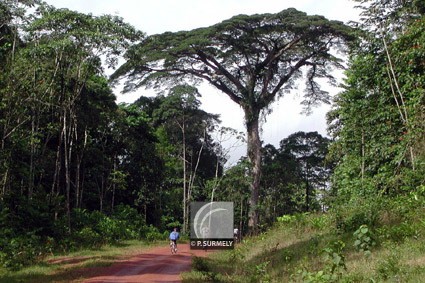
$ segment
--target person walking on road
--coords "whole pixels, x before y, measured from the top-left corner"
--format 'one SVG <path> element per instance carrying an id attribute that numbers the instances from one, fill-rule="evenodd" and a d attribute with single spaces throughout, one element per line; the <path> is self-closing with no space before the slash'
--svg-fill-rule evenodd
<path id="1" fill-rule="evenodd" d="M 173 228 L 175 229 L 170 233 L 169 238 L 171 242 L 174 242 L 176 249 L 177 252 L 177 241 L 179 238 L 179 234 L 177 230 L 177 228 Z"/>

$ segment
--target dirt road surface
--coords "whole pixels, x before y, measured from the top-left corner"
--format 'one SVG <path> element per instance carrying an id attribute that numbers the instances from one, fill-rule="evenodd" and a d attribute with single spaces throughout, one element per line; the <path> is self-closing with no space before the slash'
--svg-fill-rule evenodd
<path id="1" fill-rule="evenodd" d="M 211 252 L 191 250 L 188 244 L 178 244 L 179 249 L 177 254 L 170 254 L 170 247 L 158 247 L 148 250 L 142 254 L 135 256 L 131 258 L 114 264 L 108 267 L 99 267 L 90 269 L 84 276 L 84 283 L 115 283 L 166 282 L 181 282 L 180 273 L 191 270 L 191 261 L 193 256 L 205 256 Z"/>

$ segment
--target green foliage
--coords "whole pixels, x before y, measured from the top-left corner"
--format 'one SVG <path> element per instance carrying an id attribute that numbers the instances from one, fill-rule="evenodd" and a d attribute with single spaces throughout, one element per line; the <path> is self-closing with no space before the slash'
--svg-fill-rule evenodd
<path id="1" fill-rule="evenodd" d="M 192 260 L 192 268 L 197 271 L 205 272 L 209 272 L 209 268 L 207 263 L 207 259 L 200 257 L 196 257 L 195 255 Z"/>
<path id="2" fill-rule="evenodd" d="M 311 283 L 322 283 L 333 282 L 337 282 L 333 275 L 331 274 L 326 274 L 325 271 L 321 270 L 316 272 L 309 272 L 305 270 L 301 271 L 299 271 L 299 275 L 301 278 L 302 282 Z"/>
<path id="3" fill-rule="evenodd" d="M 313 225 L 315 217 L 322 218 L 327 216 L 330 220 L 336 218 L 332 215 L 335 211 L 317 215 L 311 214 L 294 217 L 282 217 L 282 219 L 291 219 L 287 222 L 279 222 L 274 227 L 258 236 L 250 238 L 246 237 L 235 250 L 211 254 L 209 258 L 202 262 L 205 273 L 192 273 L 183 277 L 192 279 L 184 282 L 197 282 L 214 279 L 221 282 L 259 282 L 261 273 L 267 277 L 263 278 L 272 282 L 419 282 L 425 273 L 423 262 L 425 226 L 423 222 L 424 211 L 421 194 L 415 194 L 418 198 L 411 196 L 411 204 L 406 200 L 389 198 L 377 205 L 375 212 L 378 216 L 374 226 L 359 226 L 351 232 L 335 231 L 334 223 L 330 221 L 321 229 L 316 229 Z M 383 237 L 380 231 L 381 228 L 397 227 L 401 225 L 408 231 L 416 230 L 415 234 L 406 234 L 402 241 Z M 408 206 L 401 221 L 392 215 L 398 214 L 403 203 Z M 374 252 L 371 256 L 365 257 L 360 254 L 358 248 Z M 349 213 L 356 213 L 352 207 Z M 224 278 L 219 276 L 226 273 Z M 350 219 L 348 211 L 346 215 Z M 356 239 L 360 242 L 355 244 Z M 359 205 L 358 209 L 363 210 Z"/>
<path id="4" fill-rule="evenodd" d="M 382 205 L 380 201 L 375 198 L 366 198 L 362 199 L 358 199 L 350 203 L 346 203 L 346 205 L 337 206 L 331 211 L 333 211 L 332 215 L 337 231 L 343 232 L 353 232 L 357 230 L 361 225 L 366 225 L 369 227 L 376 227 L 379 219 L 379 214 L 376 212 L 382 210 Z"/>
<path id="5" fill-rule="evenodd" d="M 3 227 L 9 227 L 0 231 L 0 264 L 9 269 L 18 269 L 38 261 L 46 255 L 61 252 L 73 251 L 84 248 L 97 249 L 106 244 L 113 244 L 131 239 L 145 239 L 149 241 L 160 239 L 164 239 L 163 235 L 154 227 L 146 225 L 142 216 L 135 209 L 128 206 L 117 206 L 113 214 L 108 216 L 98 211 L 91 212 L 87 210 L 77 209 L 73 210 L 71 219 L 72 233 L 67 229 L 66 216 L 52 224 L 51 230 L 47 231 L 30 225 L 32 223 L 27 223 L 26 228 L 28 232 L 17 231 L 17 228 L 9 224 Z M 7 224 L 7 219 L 11 217 L 11 213 L 6 210 L 2 210 L 0 221 Z M 15 221 L 20 221 L 16 214 L 14 217 Z M 31 211 L 31 207 L 27 207 L 27 211 Z"/>
<path id="6" fill-rule="evenodd" d="M 271 282 L 271 276 L 268 274 L 267 267 L 270 263 L 269 261 L 265 261 L 255 266 L 255 270 L 254 275 L 250 278 L 251 280 L 251 282 L 267 283 Z"/>
<path id="7" fill-rule="evenodd" d="M 323 230 L 327 228 L 329 226 L 330 222 L 329 216 L 324 214 L 322 215 L 318 215 L 314 217 L 311 217 L 310 222 L 313 227 L 319 230 Z"/>
<path id="8" fill-rule="evenodd" d="M 296 220 L 296 216 L 292 215 L 282 215 L 284 216 L 277 217 L 277 222 L 284 223 L 292 223 Z"/>
<path id="9" fill-rule="evenodd" d="M 145 228 L 141 230 L 141 237 L 142 239 L 146 239 L 148 241 L 154 241 L 159 240 L 168 239 L 168 232 L 164 232 L 164 234 L 161 234 L 157 228 L 151 225 L 150 225 Z"/>
<path id="10" fill-rule="evenodd" d="M 98 211 L 90 212 L 86 210 L 81 210 L 77 209 L 73 211 L 72 226 L 74 227 L 73 236 L 74 243 L 81 248 L 95 248 L 107 243 L 115 243 L 124 240 L 143 238 L 147 238 L 150 233 L 149 240 L 157 239 L 162 236 L 154 235 L 152 234 L 158 231 L 146 225 L 142 216 L 135 209 L 128 206 L 117 206 L 114 212 L 110 217 Z"/>
<path id="11" fill-rule="evenodd" d="M 306 268 L 297 271 L 297 276 L 304 282 L 340 282 L 343 273 L 347 270 L 345 258 L 343 251 L 345 247 L 345 243 L 340 240 L 329 243 L 327 247 L 322 250 L 322 254 L 324 261 L 324 266 L 322 270 L 316 271 L 310 271 Z"/>
<path id="12" fill-rule="evenodd" d="M 274 223 L 279 215 L 299 213 L 309 211 L 317 211 L 321 209 L 323 198 L 318 197 L 319 194 L 324 194 L 323 190 L 323 186 L 329 179 L 331 171 L 331 166 L 325 162 L 325 158 L 327 151 L 329 140 L 316 132 L 297 132 L 280 141 L 278 150 L 271 145 L 266 145 L 263 149 L 263 169 L 261 185 L 262 189 L 260 200 L 261 216 L 269 223 Z"/>
<path id="13" fill-rule="evenodd" d="M 188 31 L 168 32 L 149 36 L 140 43 L 131 47 L 126 54 L 126 62 L 111 76 L 114 81 L 126 76 L 124 91 L 131 91 L 143 86 L 161 89 L 170 89 L 180 81 L 187 79 L 196 84 L 204 80 L 224 93 L 243 110 L 247 133 L 247 155 L 253 169 L 250 173 L 252 179 L 250 209 L 250 229 L 256 233 L 260 225 L 258 222 L 260 209 L 267 210 L 259 204 L 261 173 L 261 143 L 259 131 L 260 114 L 267 113 L 272 102 L 283 95 L 286 91 L 296 85 L 296 81 L 302 78 L 306 82 L 304 106 L 308 109 L 321 102 L 329 102 L 329 93 L 323 90 L 319 80 L 326 79 L 332 84 L 335 80 L 329 70 L 341 67 L 340 60 L 331 50 L 344 49 L 346 43 L 353 39 L 353 29 L 337 21 L 331 21 L 321 16 L 311 16 L 292 8 L 273 14 L 239 15 L 209 27 L 199 28 Z M 310 204 L 307 192 L 307 211 Z"/>
<path id="14" fill-rule="evenodd" d="M 209 266 L 208 259 L 202 257 L 198 257 L 194 256 L 192 260 L 192 267 L 195 272 L 199 273 L 198 280 L 200 276 L 204 282 L 221 282 L 220 277 L 221 277 L 218 273 L 212 272 L 210 267 Z"/>
<path id="15" fill-rule="evenodd" d="M 85 227 L 80 230 L 73 233 L 72 239 L 74 242 L 73 247 L 84 248 L 97 249 L 107 242 L 103 239 L 103 238 L 100 233 L 94 230 L 90 227 Z"/>
<path id="16" fill-rule="evenodd" d="M 376 245 L 376 243 L 373 238 L 373 235 L 371 231 L 368 227 L 367 225 L 361 225 L 358 230 L 355 231 L 353 235 L 355 239 L 354 246 L 357 250 L 363 252 L 366 256 L 370 256 L 371 252 L 371 248 Z"/>
<path id="17" fill-rule="evenodd" d="M 363 44 L 352 53 L 343 92 L 336 97 L 334 109 L 328 114 L 330 130 L 336 141 L 332 146 L 330 157 L 338 162 L 333 179 L 332 186 L 335 200 L 343 204 L 363 197 L 386 195 L 395 196 L 407 193 L 422 184 L 424 172 L 424 141 L 425 130 L 423 121 L 424 105 L 424 91 L 425 81 L 423 61 L 424 48 L 422 44 L 425 33 L 423 14 L 417 12 L 415 4 L 411 1 L 404 3 L 393 1 L 362 1 L 370 4 L 365 6 L 363 26 L 371 33 L 365 33 Z"/>
<path id="18" fill-rule="evenodd" d="M 397 255 L 396 253 L 391 253 L 385 260 L 381 261 L 377 267 L 377 271 L 379 278 L 383 280 L 387 280 L 391 278 L 396 278 L 400 277 L 400 273 L 402 269 L 401 267 L 400 260 Z"/>
<path id="19" fill-rule="evenodd" d="M 343 253 L 343 251 L 345 247 L 345 243 L 339 240 L 334 242 L 330 244 L 331 245 L 323 250 L 324 254 L 325 261 L 327 261 L 329 267 L 332 274 L 339 274 L 344 270 L 346 270 L 346 266 L 345 257 Z"/>
<path id="20" fill-rule="evenodd" d="M 48 235 L 55 233 L 52 221 L 48 215 L 48 208 L 45 203 L 35 198 L 32 202 L 18 196 L 14 197 L 5 197 L 0 203 L 0 225 L 3 229 L 0 229 L 0 265 L 10 269 L 18 269 L 24 266 L 35 263 L 41 257 L 52 247 L 46 243 L 50 242 Z"/>
<path id="21" fill-rule="evenodd" d="M 13 270 L 17 270 L 25 266 L 35 263 L 38 259 L 44 252 L 44 248 L 41 240 L 39 236 L 35 235 L 35 233 L 27 233 L 26 235 L 22 235 L 8 238 L 7 239 L 3 238 L 0 242 L 1 247 L 0 254 L 0 264 L 6 268 Z"/>
<path id="22" fill-rule="evenodd" d="M 418 228 L 409 221 L 405 221 L 401 223 L 394 225 L 389 225 L 391 226 L 386 225 L 379 228 L 377 230 L 379 237 L 384 241 L 389 241 L 398 243 L 402 242 L 408 238 L 411 237 L 416 237 L 418 233 Z"/>

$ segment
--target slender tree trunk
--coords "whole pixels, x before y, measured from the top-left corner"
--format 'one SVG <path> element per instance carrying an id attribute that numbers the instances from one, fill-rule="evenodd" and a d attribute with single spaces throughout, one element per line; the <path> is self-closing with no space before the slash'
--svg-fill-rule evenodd
<path id="1" fill-rule="evenodd" d="M 81 205 L 79 201 L 80 199 L 80 178 L 81 174 L 80 173 L 81 167 L 81 163 L 78 161 L 76 165 L 76 173 L 75 179 L 76 177 L 75 184 L 75 206 L 76 208 L 80 208 Z M 79 158 L 81 157 L 77 155 L 77 160 L 81 159 Z"/>
<path id="2" fill-rule="evenodd" d="M 77 155 L 76 171 L 75 192 L 75 198 L 76 202 L 75 207 L 80 208 L 81 206 L 80 198 L 81 192 L 82 183 L 81 182 L 81 165 L 83 160 L 85 148 L 86 148 L 88 135 L 87 131 L 87 127 L 84 131 L 84 139 L 83 146 L 79 153 Z"/>
<path id="3" fill-rule="evenodd" d="M 98 183 L 98 187 L 99 193 L 98 195 L 99 199 L 99 211 L 102 212 L 103 212 L 103 206 L 105 191 L 105 185 L 104 176 L 101 176 L 101 182 L 100 186 Z"/>
<path id="4" fill-rule="evenodd" d="M 191 194 L 193 190 L 195 178 L 196 178 L 196 174 L 198 169 L 202 154 L 204 145 L 205 143 L 207 130 L 205 127 L 204 131 L 204 135 L 203 137 L 204 139 L 199 150 L 197 158 L 195 167 L 193 171 L 193 172 L 190 173 L 189 183 L 187 197 L 188 201 L 187 201 L 189 205 L 189 201 L 191 198 Z M 189 211 L 189 206 L 187 206 L 187 215 Z M 189 219 L 187 219 L 187 222 L 189 222 Z"/>
<path id="5" fill-rule="evenodd" d="M 240 243 L 241 241 L 242 236 L 243 220 L 243 197 L 241 194 L 240 205 L 240 213 L 239 230 L 239 235 L 238 239 Z"/>
<path id="6" fill-rule="evenodd" d="M 112 213 L 114 211 L 115 199 L 116 185 L 116 175 L 115 173 L 117 169 L 117 164 L 116 160 L 117 160 L 116 156 L 114 156 L 113 167 L 114 176 L 113 174 L 112 192 L 111 209 Z"/>
<path id="7" fill-rule="evenodd" d="M 381 27 L 382 38 L 387 58 L 388 62 L 387 67 L 388 68 L 387 72 L 389 77 L 391 89 L 393 94 L 394 99 L 398 108 L 402 121 L 405 126 L 407 131 L 410 132 L 411 130 L 411 126 L 409 122 L 409 118 L 406 104 L 405 103 L 404 95 L 399 85 L 398 80 L 393 63 L 384 34 L 382 25 Z M 415 159 L 416 159 L 410 139 L 408 144 L 412 168 L 415 172 Z M 399 102 L 398 98 L 400 99 Z"/>
<path id="8" fill-rule="evenodd" d="M 182 149 L 183 169 L 183 226 L 182 233 L 184 234 L 186 233 L 187 223 L 187 195 L 187 181 L 186 162 L 186 153 L 185 132 L 185 123 L 184 121 L 181 127 L 182 133 L 182 143 L 183 141 Z"/>
<path id="9" fill-rule="evenodd" d="M 249 233 L 254 235 L 258 233 L 258 222 L 259 218 L 258 207 L 259 194 L 261 174 L 262 173 L 261 162 L 261 143 L 260 134 L 259 117 L 259 113 L 253 113 L 253 111 L 249 111 L 245 110 L 245 116 L 247 131 L 247 149 L 248 157 L 250 161 L 252 168 L 251 167 L 252 172 L 251 195 L 249 205 L 250 205 L 248 227 L 249 225 Z"/>
<path id="10" fill-rule="evenodd" d="M 31 132 L 30 151 L 30 156 L 29 175 L 28 194 L 28 199 L 32 199 L 32 196 L 34 191 L 34 187 L 35 171 L 34 166 L 35 144 L 35 120 L 34 122 L 35 116 L 34 111 L 33 109 L 31 124 Z"/>
<path id="11" fill-rule="evenodd" d="M 68 143 L 69 143 L 70 136 L 68 134 L 67 121 L 66 117 L 67 115 L 65 112 L 64 117 L 63 124 L 63 128 L 62 130 L 64 134 L 64 161 L 65 177 L 66 199 L 66 210 L 68 222 L 68 230 L 71 231 L 71 214 L 70 193 L 71 186 L 70 173 L 70 156 L 71 156 L 70 152 L 71 148 L 70 148 Z"/>
<path id="12" fill-rule="evenodd" d="M 55 171 L 53 175 L 52 185 L 51 189 L 51 193 L 52 197 L 58 194 L 59 194 L 58 176 L 60 175 L 61 163 L 61 151 L 63 139 L 63 131 L 61 131 L 58 142 L 56 155 L 55 166 Z"/>

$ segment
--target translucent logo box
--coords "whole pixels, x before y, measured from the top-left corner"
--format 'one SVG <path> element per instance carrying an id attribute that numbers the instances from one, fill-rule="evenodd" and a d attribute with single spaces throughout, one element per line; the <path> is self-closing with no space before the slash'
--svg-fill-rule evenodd
<path id="1" fill-rule="evenodd" d="M 234 219 L 234 207 L 233 202 L 192 202 L 190 206 L 190 218 L 191 222 L 190 229 L 190 245 L 192 249 L 233 249 L 234 245 L 233 233 Z"/>

